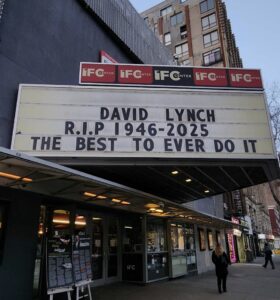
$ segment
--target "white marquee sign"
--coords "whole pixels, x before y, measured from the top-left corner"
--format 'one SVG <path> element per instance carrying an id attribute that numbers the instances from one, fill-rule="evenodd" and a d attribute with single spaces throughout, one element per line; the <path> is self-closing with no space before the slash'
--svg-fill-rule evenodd
<path id="1" fill-rule="evenodd" d="M 275 155 L 264 96 L 262 92 L 235 91 L 147 89 L 143 88 L 50 86 L 21 85 L 19 91 L 17 109 L 13 135 L 12 148 L 35 156 L 104 157 L 185 158 L 250 159 L 275 159 Z"/>

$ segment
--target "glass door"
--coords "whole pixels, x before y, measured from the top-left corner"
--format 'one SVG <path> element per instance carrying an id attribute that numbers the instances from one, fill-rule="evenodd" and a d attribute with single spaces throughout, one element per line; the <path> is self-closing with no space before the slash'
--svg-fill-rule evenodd
<path id="1" fill-rule="evenodd" d="M 186 229 L 184 224 L 176 223 L 171 223 L 170 225 L 171 243 L 171 275 L 173 278 L 187 274 L 187 265 L 186 242 Z"/>
<path id="2" fill-rule="evenodd" d="M 120 259 L 119 230 L 118 221 L 117 217 L 113 216 L 108 216 L 101 214 L 92 214 L 92 264 L 94 285 L 98 286 L 103 284 L 120 280 Z"/>
<path id="3" fill-rule="evenodd" d="M 107 231 L 107 235 L 108 239 L 107 239 L 106 260 L 107 280 L 113 278 L 113 279 L 118 277 L 119 267 L 118 238 L 118 222 L 116 218 L 109 218 L 108 221 Z"/>

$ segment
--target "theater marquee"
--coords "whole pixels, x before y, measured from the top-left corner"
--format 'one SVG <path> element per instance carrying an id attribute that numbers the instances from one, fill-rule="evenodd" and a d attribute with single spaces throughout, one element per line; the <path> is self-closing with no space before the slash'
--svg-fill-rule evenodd
<path id="1" fill-rule="evenodd" d="M 37 156 L 107 157 L 182 158 L 220 158 L 227 159 L 232 158 L 265 159 L 276 158 L 269 125 L 264 96 L 262 92 L 223 91 L 173 90 L 134 88 L 50 86 L 22 85 L 19 90 L 17 111 L 11 148 Z"/>

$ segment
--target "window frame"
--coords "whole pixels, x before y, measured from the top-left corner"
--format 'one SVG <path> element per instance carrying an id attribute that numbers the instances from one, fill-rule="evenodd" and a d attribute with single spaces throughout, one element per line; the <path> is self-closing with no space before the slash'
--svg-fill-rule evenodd
<path id="1" fill-rule="evenodd" d="M 201 23 L 202 29 L 203 31 L 211 28 L 215 26 L 217 26 L 217 20 L 216 13 L 211 13 L 213 14 L 210 14 L 202 18 L 201 19 Z M 215 16 L 215 21 L 214 23 L 210 23 L 210 18 L 211 16 Z M 205 27 L 203 24 L 203 20 L 207 20 L 206 19 L 208 20 L 208 23 Z"/>
<path id="2" fill-rule="evenodd" d="M 219 39 L 218 30 L 215 30 L 213 31 L 203 35 L 203 42 L 204 48 L 206 48 L 214 45 L 218 43 L 219 41 Z M 213 37 L 212 37 L 215 32 L 217 35 L 217 39 L 213 40 Z M 205 42 L 205 37 L 208 37 L 209 35 L 210 40 L 209 42 Z"/>
<path id="3" fill-rule="evenodd" d="M 183 21 L 183 12 L 182 11 L 175 14 L 170 17 L 170 22 L 171 26 L 176 26 L 182 23 Z M 178 16 L 182 16 L 181 20 L 179 22 L 178 20 Z M 172 20 L 176 20 L 175 24 L 174 22 L 174 25 Z"/>
<path id="4" fill-rule="evenodd" d="M 180 35 L 181 39 L 183 39 L 187 38 L 187 34 L 188 36 L 187 32 L 187 28 L 186 24 L 182 26 L 180 26 Z M 182 28 L 186 30 L 182 31 Z"/>
<path id="5" fill-rule="evenodd" d="M 178 58 L 189 54 L 188 43 L 186 42 L 179 44 L 175 46 L 175 52 L 174 57 Z M 180 47 L 182 51 L 179 53 L 177 53 L 176 49 L 178 49 Z M 183 51 L 183 48 L 186 44 L 187 51 Z"/>
<path id="6" fill-rule="evenodd" d="M 218 48 L 214 49 L 210 51 L 206 52 L 202 54 L 203 60 L 203 65 L 205 66 L 209 66 L 218 62 L 222 60 L 221 48 Z M 210 62 L 206 63 L 205 59 L 208 55 L 209 59 L 209 61 Z M 217 53 L 219 53 L 219 57 L 217 59 L 216 54 Z M 214 60 L 209 56 L 213 55 L 214 56 Z"/>
<path id="7" fill-rule="evenodd" d="M 172 33 L 169 32 L 165 33 L 163 37 L 163 41 L 165 46 L 171 45 L 171 34 Z M 169 41 L 166 41 L 166 37 L 169 36 Z"/>
<path id="8" fill-rule="evenodd" d="M 215 8 L 215 1 L 213 0 L 205 0 L 201 2 L 200 3 L 200 10 L 201 14 L 203 14 L 210 10 L 211 10 Z M 212 3 L 212 7 L 211 5 Z"/>
<path id="9" fill-rule="evenodd" d="M 186 59 L 183 59 L 185 60 L 181 61 L 180 65 L 185 66 L 190 66 L 191 64 L 191 63 L 189 58 Z"/>
<path id="10" fill-rule="evenodd" d="M 173 12 L 173 10 L 172 5 L 170 5 L 160 10 L 160 16 L 163 17 Z"/>

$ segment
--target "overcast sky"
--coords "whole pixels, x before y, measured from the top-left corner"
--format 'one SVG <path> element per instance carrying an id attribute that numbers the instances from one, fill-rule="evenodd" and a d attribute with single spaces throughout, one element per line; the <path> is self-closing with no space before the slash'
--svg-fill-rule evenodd
<path id="1" fill-rule="evenodd" d="M 280 83 L 280 59 L 277 57 L 280 56 L 280 13 L 280 0 L 224 0 L 227 7 L 228 18 L 231 20 L 232 30 L 235 36 L 237 45 L 239 47 L 240 55 L 243 61 L 244 68 L 252 68 L 261 69 L 264 83 L 267 89 L 274 81 Z M 157 0 L 130 0 L 138 12 L 141 12 L 161 2 Z"/>

